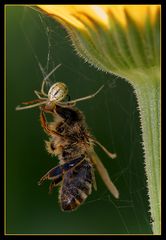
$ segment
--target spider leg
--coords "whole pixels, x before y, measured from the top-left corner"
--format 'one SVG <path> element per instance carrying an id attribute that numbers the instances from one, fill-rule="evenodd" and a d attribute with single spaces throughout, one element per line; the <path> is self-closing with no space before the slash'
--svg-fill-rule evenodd
<path id="1" fill-rule="evenodd" d="M 75 104 L 77 102 L 86 100 L 90 99 L 94 97 L 101 91 L 104 86 L 103 84 L 95 93 L 84 97 L 69 101 L 63 102 L 61 103 L 66 105 L 71 104 Z"/>
<path id="2" fill-rule="evenodd" d="M 41 111 L 40 115 L 40 119 L 41 125 L 46 133 L 49 135 L 57 135 L 63 137 L 61 136 L 64 136 L 59 133 L 51 129 L 49 129 L 45 115 L 43 111 Z"/>
<path id="3" fill-rule="evenodd" d="M 41 87 L 41 92 L 40 93 L 44 96 L 48 96 L 46 92 L 45 94 L 44 87 L 47 79 L 46 79 L 44 80 L 43 81 Z"/>
<path id="4" fill-rule="evenodd" d="M 60 64 L 58 64 L 47 76 L 43 79 L 41 87 L 41 94 L 44 96 L 49 96 L 45 93 L 44 88 L 45 84 L 48 78 L 62 65 Z"/>
<path id="5" fill-rule="evenodd" d="M 24 102 L 21 104 L 25 104 L 29 106 L 22 106 L 18 105 L 16 108 L 16 110 L 22 110 L 36 107 L 46 104 L 47 100 L 46 102 L 46 98 L 44 99 L 38 99 L 27 102 Z M 36 102 L 38 103 L 35 103 Z M 33 103 L 35 104 L 32 104 Z M 29 105 L 30 104 L 32 105 Z"/>
<path id="6" fill-rule="evenodd" d="M 44 97 L 41 97 L 40 94 L 44 95 L 42 93 L 36 90 L 34 92 L 39 99 L 48 99 Z M 44 96 L 47 96 L 48 97 L 46 93 Z"/>
<path id="7" fill-rule="evenodd" d="M 23 102 L 21 103 L 27 105 L 39 102 L 43 102 L 44 101 L 40 99 L 36 99 L 31 101 L 25 102 Z M 46 99 L 46 98 L 45 97 L 45 99 Z"/>

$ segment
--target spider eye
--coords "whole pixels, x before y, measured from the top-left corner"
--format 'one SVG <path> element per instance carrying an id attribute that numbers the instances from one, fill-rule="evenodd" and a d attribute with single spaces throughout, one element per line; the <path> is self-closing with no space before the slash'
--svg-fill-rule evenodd
<path id="1" fill-rule="evenodd" d="M 48 95 L 49 101 L 54 101 L 59 102 L 63 100 L 67 95 L 68 93 L 68 89 L 66 85 L 67 84 L 65 84 L 61 82 L 58 82 L 53 85 L 52 86 L 49 90 Z"/>

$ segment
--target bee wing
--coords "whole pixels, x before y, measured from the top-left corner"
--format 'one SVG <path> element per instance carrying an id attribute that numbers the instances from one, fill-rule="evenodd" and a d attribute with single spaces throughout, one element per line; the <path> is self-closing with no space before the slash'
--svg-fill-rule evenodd
<path id="1" fill-rule="evenodd" d="M 90 153 L 91 158 L 97 169 L 102 179 L 109 190 L 113 195 L 115 198 L 119 198 L 119 193 L 117 189 L 111 180 L 108 173 L 106 169 L 102 163 L 98 156 L 93 149 Z"/>
<path id="2" fill-rule="evenodd" d="M 84 159 L 84 155 L 83 155 L 79 157 L 61 165 L 58 165 L 53 168 L 46 173 L 40 180 L 38 183 L 38 185 L 40 185 L 46 180 L 51 180 L 56 182 L 60 182 L 62 179 L 62 175 L 69 170 L 73 168 L 78 164 Z"/>
<path id="3" fill-rule="evenodd" d="M 48 171 L 40 180 L 38 183 L 38 185 L 40 185 L 46 180 L 50 180 L 55 181 L 56 179 L 59 180 L 61 179 L 62 173 L 62 169 L 61 165 L 57 165 L 57 166 Z"/>

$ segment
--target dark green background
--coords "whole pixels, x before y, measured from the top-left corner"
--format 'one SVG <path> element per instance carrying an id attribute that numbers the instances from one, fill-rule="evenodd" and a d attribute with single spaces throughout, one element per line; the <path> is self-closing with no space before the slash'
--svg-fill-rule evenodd
<path id="1" fill-rule="evenodd" d="M 7 157 L 6 161 L 7 167 L 6 182 L 7 180 L 6 219 L 7 233 L 24 234 L 79 234 L 132 234 L 151 233 L 151 227 L 149 222 L 146 183 L 143 155 L 136 100 L 132 87 L 124 80 L 97 70 L 84 61 L 75 53 L 65 30 L 57 23 L 47 17 L 41 15 L 32 9 L 22 6 L 6 6 L 6 35 L 7 79 L 6 83 L 7 111 Z M 23 101 L 35 99 L 34 90 L 39 90 L 43 77 L 34 54 L 44 67 L 47 62 L 48 48 L 50 51 L 49 69 L 46 69 L 47 73 L 54 68 L 57 64 L 62 63 L 62 67 L 51 77 L 51 81 L 64 81 L 69 87 L 72 99 L 94 93 L 103 83 L 106 87 L 94 99 L 79 103 L 78 107 L 84 112 L 89 127 L 94 136 L 104 145 L 113 152 L 116 152 L 118 156 L 116 160 L 111 160 L 98 147 L 96 150 L 108 170 L 120 193 L 120 199 L 116 200 L 108 191 L 96 171 L 98 191 L 91 194 L 86 201 L 77 211 L 69 213 L 61 212 L 58 201 L 58 188 L 54 191 L 52 195 L 48 195 L 49 181 L 39 188 L 37 182 L 43 174 L 58 163 L 57 159 L 47 154 L 43 142 L 48 138 L 41 128 L 39 120 L 39 112 L 37 108 L 21 111 L 15 111 L 15 107 Z"/>

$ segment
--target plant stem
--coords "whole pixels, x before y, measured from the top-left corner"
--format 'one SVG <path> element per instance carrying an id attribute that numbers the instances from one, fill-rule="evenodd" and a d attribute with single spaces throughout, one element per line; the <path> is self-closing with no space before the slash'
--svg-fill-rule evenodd
<path id="1" fill-rule="evenodd" d="M 154 234 L 161 234 L 161 215 L 160 211 L 161 207 L 161 184 L 160 169 L 161 171 L 160 164 L 160 76 L 158 68 L 154 69 L 149 71 L 145 73 L 145 71 L 141 72 L 129 73 L 128 77 L 130 83 L 132 82 L 137 97 L 138 105 L 140 112 L 140 118 L 142 131 L 144 154 L 145 152 L 145 170 L 147 178 L 147 183 L 151 215 L 152 219 L 152 226 Z M 134 81 L 130 79 L 134 79 Z"/>

